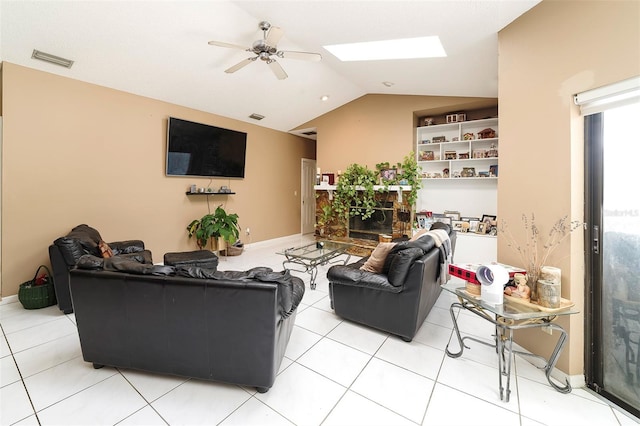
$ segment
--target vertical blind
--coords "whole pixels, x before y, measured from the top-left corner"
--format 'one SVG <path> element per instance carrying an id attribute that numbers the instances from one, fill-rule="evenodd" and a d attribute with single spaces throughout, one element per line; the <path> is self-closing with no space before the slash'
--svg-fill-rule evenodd
<path id="1" fill-rule="evenodd" d="M 582 115 L 588 115 L 598 113 L 608 109 L 633 103 L 640 102 L 640 75 L 629 79 L 605 86 L 579 93 L 574 96 L 574 103 L 579 106 Z"/>

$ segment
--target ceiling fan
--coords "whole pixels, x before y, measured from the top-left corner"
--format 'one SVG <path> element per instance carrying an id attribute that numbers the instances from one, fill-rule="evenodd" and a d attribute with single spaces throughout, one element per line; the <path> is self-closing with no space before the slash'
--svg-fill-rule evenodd
<path id="1" fill-rule="evenodd" d="M 280 64 L 275 59 L 275 57 L 280 58 L 312 61 L 316 62 L 321 60 L 321 55 L 317 53 L 302 52 L 296 51 L 281 51 L 277 50 L 277 44 L 284 34 L 284 32 L 281 28 L 272 26 L 268 21 L 263 21 L 259 23 L 259 29 L 263 31 L 263 39 L 254 41 L 252 46 L 248 48 L 240 45 L 217 41 L 209 41 L 208 44 L 221 47 L 237 49 L 248 51 L 256 55 L 248 58 L 225 70 L 226 73 L 233 73 L 258 59 L 265 61 L 277 78 L 281 80 L 286 79 L 288 76 Z"/>

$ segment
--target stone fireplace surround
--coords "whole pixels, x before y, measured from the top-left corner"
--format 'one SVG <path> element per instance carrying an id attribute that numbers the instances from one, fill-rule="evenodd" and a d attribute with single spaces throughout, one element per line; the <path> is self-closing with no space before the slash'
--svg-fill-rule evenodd
<path id="1" fill-rule="evenodd" d="M 410 236 L 412 229 L 411 225 L 413 217 L 412 208 L 407 201 L 410 191 L 410 186 L 389 186 L 388 191 L 376 192 L 376 200 L 380 206 L 379 210 L 372 216 L 372 220 L 362 221 L 359 216 L 351 219 L 348 223 L 336 222 L 323 226 L 318 226 L 318 219 L 322 214 L 322 208 L 332 202 L 333 192 L 336 187 L 328 185 L 318 185 L 314 187 L 316 195 L 316 226 L 315 235 L 317 239 L 328 239 L 342 241 L 352 244 L 354 248 L 349 252 L 355 255 L 367 256 L 379 241 L 379 234 L 390 234 L 394 239 L 403 237 L 405 235 Z M 402 196 L 398 196 L 399 190 L 403 191 Z M 376 189 L 384 187 L 376 185 Z"/>

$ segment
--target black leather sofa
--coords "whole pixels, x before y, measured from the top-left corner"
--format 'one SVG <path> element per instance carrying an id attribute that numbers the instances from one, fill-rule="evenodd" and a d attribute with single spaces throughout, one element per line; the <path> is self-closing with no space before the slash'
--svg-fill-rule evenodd
<path id="1" fill-rule="evenodd" d="M 431 237 L 425 236 L 415 241 L 398 242 L 387 256 L 382 273 L 376 273 L 359 269 L 368 259 L 364 258 L 357 262 L 347 265 L 336 265 L 329 268 L 328 275 L 331 305 L 337 315 L 346 319 L 397 335 L 406 341 L 411 341 L 425 320 L 441 292 L 441 284 L 447 275 L 444 249 L 439 248 Z M 451 260 L 455 249 L 456 233 L 446 224 L 437 224 L 436 228 L 444 229 L 449 237 Z"/>
<path id="2" fill-rule="evenodd" d="M 85 224 L 74 227 L 66 236 L 56 239 L 49 247 L 49 254 L 54 282 L 54 286 L 59 309 L 66 314 L 73 313 L 73 305 L 69 290 L 69 271 L 74 268 L 81 257 L 88 254 L 101 257 L 100 244 L 103 240 L 98 231 Z M 129 240 L 108 243 L 114 257 L 121 257 L 147 264 L 153 264 L 151 251 L 145 250 L 144 242 L 140 240 Z"/>
<path id="3" fill-rule="evenodd" d="M 122 260 L 109 261 L 87 256 L 70 273 L 70 286 L 83 357 L 97 368 L 104 366 L 120 367 L 256 387 L 259 392 L 266 392 L 273 384 L 287 346 L 294 325 L 297 308 L 304 294 L 304 282 L 286 272 L 274 272 L 267 268 L 255 268 L 248 271 L 218 271 L 196 267 L 177 267 L 141 264 Z M 122 271 L 130 270 L 134 273 L 103 270 L 108 267 Z M 91 270 L 82 267 L 104 268 Z"/>

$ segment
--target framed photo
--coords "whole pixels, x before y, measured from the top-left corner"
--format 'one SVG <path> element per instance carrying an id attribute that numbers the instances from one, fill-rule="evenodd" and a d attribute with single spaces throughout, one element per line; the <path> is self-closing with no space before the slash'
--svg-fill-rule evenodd
<path id="1" fill-rule="evenodd" d="M 428 229 L 427 215 L 418 213 L 417 215 L 416 213 L 416 217 L 418 229 Z"/>
<path id="2" fill-rule="evenodd" d="M 487 225 L 485 222 L 479 222 L 477 228 L 476 233 L 479 234 L 484 234 L 486 233 Z"/>
<path id="3" fill-rule="evenodd" d="M 444 214 L 445 217 L 447 217 L 451 218 L 452 221 L 460 221 L 461 219 L 460 212 L 456 211 L 445 211 Z"/>
<path id="4" fill-rule="evenodd" d="M 444 223 L 450 225 L 452 224 L 452 221 L 450 217 L 438 217 L 434 216 L 434 222 L 439 222 Z"/>
<path id="5" fill-rule="evenodd" d="M 495 215 L 489 215 L 483 214 L 481 221 L 487 225 L 487 229 L 488 231 L 488 227 L 491 226 L 492 222 L 496 221 L 497 216 Z"/>
<path id="6" fill-rule="evenodd" d="M 397 169 L 384 169 L 379 172 L 383 181 L 391 181 L 395 180 L 397 172 Z"/>
<path id="7" fill-rule="evenodd" d="M 463 224 L 466 222 L 459 220 L 452 220 L 452 229 L 456 231 L 462 232 L 463 230 Z"/>
<path id="8" fill-rule="evenodd" d="M 490 176 L 494 177 L 498 177 L 498 165 L 490 165 L 489 170 L 489 172 Z"/>
<path id="9" fill-rule="evenodd" d="M 470 226 L 469 231 L 470 232 L 476 233 L 478 230 L 478 226 L 480 222 L 479 218 L 474 220 L 470 220 L 469 222 Z"/>
<path id="10" fill-rule="evenodd" d="M 480 221 L 480 218 L 476 217 L 461 217 L 461 219 L 460 220 L 468 222 L 475 221 Z"/>

